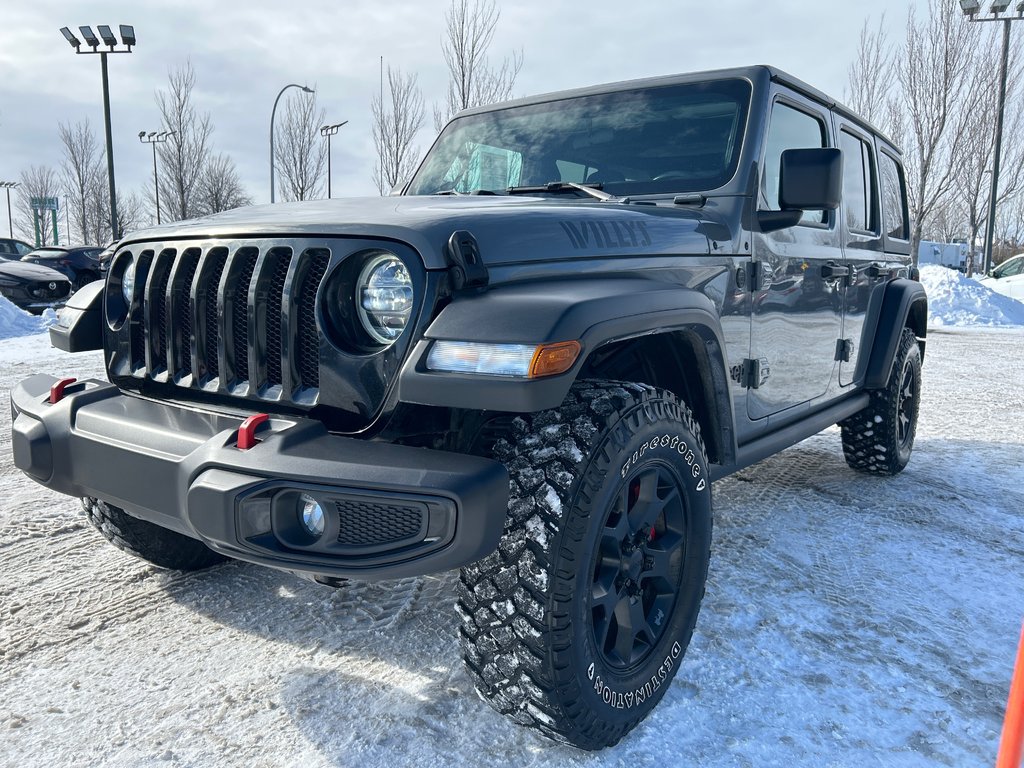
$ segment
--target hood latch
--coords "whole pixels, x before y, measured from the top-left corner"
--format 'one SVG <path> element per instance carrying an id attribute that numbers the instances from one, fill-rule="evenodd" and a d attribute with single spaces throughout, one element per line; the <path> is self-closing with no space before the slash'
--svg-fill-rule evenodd
<path id="1" fill-rule="evenodd" d="M 448 242 L 447 255 L 450 266 L 449 272 L 451 276 L 454 290 L 458 291 L 467 288 L 487 286 L 489 279 L 489 275 L 486 267 L 482 262 L 479 246 L 475 238 L 471 232 L 463 230 L 453 232 Z"/>

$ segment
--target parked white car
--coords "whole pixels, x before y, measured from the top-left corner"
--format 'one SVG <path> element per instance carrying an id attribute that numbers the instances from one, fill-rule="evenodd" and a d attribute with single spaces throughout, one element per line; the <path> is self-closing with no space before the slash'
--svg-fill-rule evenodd
<path id="1" fill-rule="evenodd" d="M 979 280 L 983 284 L 994 291 L 1018 300 L 1024 301 L 1024 252 L 1008 259 L 997 266 L 991 271 L 990 275 Z"/>

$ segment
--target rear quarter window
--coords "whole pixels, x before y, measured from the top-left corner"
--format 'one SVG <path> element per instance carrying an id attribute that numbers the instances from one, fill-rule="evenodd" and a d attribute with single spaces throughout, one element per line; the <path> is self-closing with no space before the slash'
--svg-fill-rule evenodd
<path id="1" fill-rule="evenodd" d="M 905 240 L 909 239 L 909 232 L 906 199 L 906 189 L 904 176 L 902 168 L 896 160 L 883 151 L 879 153 L 879 164 L 882 198 L 882 214 L 884 231 L 891 238 Z"/>

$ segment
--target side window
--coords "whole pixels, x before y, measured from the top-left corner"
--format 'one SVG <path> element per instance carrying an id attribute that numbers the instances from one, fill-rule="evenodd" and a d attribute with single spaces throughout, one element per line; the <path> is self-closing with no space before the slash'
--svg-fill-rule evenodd
<path id="1" fill-rule="evenodd" d="M 1024 259 L 1014 259 L 1005 263 L 1001 268 L 996 270 L 996 277 L 1006 277 L 1018 275 L 1024 272 Z"/>
<path id="2" fill-rule="evenodd" d="M 902 170 L 896 161 L 884 152 L 879 154 L 880 171 L 882 198 L 882 212 L 884 229 L 887 235 L 892 238 L 905 240 L 909 239 L 905 200 L 906 200 L 905 184 Z"/>
<path id="3" fill-rule="evenodd" d="M 762 191 L 771 210 L 779 210 L 779 184 L 781 157 L 783 151 L 796 148 L 815 148 L 827 146 L 825 124 L 821 119 L 777 101 L 773 106 L 766 144 L 764 159 L 764 171 L 762 179 Z M 800 223 L 822 223 L 826 220 L 824 211 L 807 211 Z"/>
<path id="4" fill-rule="evenodd" d="M 15 243 L 15 247 L 18 254 L 25 255 L 30 252 L 33 250 L 29 247 L 20 243 Z"/>
<path id="5" fill-rule="evenodd" d="M 843 156 L 843 198 L 846 214 L 846 222 L 849 230 L 872 233 L 877 231 L 873 213 L 875 209 L 876 196 L 873 181 L 870 148 L 866 142 L 845 130 L 840 133 L 840 146 Z"/>

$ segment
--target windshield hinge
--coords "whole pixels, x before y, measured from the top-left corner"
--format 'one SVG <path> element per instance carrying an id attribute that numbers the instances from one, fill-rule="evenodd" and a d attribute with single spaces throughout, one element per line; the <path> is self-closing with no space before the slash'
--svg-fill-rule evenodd
<path id="1" fill-rule="evenodd" d="M 731 367 L 731 378 L 745 388 L 758 389 L 765 383 L 770 375 L 770 366 L 765 358 L 758 359 L 745 359 L 741 364 Z"/>
<path id="2" fill-rule="evenodd" d="M 850 362 L 852 358 L 854 346 L 851 339 L 838 339 L 836 344 L 835 361 Z"/>
<path id="3" fill-rule="evenodd" d="M 458 291 L 466 288 L 487 286 L 489 279 L 489 274 L 481 258 L 478 244 L 471 232 L 463 230 L 453 232 L 448 242 L 447 254 L 450 265 L 449 273 L 451 277 L 454 290 Z"/>

